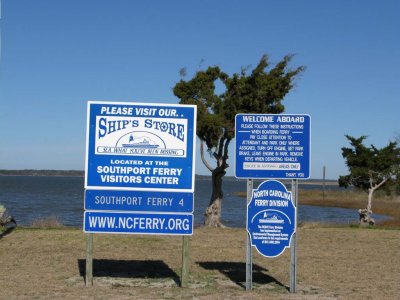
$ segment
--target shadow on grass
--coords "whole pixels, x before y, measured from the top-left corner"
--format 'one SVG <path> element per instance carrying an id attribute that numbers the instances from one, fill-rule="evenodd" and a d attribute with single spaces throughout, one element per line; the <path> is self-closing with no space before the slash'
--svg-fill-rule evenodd
<path id="1" fill-rule="evenodd" d="M 181 284 L 179 276 L 166 264 L 162 261 L 158 260 L 120 260 L 98 259 L 93 259 L 93 277 L 103 277 L 126 278 L 149 278 L 153 279 L 158 278 L 171 278 L 175 281 L 177 285 Z M 79 259 L 78 264 L 80 275 L 85 279 L 86 263 L 86 259 Z"/>
<path id="2" fill-rule="evenodd" d="M 246 288 L 246 264 L 241 262 L 196 262 L 199 266 L 207 270 L 216 270 L 225 275 L 236 284 L 242 288 Z M 252 283 L 265 284 L 274 283 L 286 289 L 289 288 L 274 278 L 267 274 L 268 270 L 253 263 Z"/>
<path id="3" fill-rule="evenodd" d="M 9 234 L 17 228 L 17 226 L 12 226 L 14 227 L 9 227 L 4 230 L 5 231 L 0 232 L 0 239 L 1 239 Z"/>

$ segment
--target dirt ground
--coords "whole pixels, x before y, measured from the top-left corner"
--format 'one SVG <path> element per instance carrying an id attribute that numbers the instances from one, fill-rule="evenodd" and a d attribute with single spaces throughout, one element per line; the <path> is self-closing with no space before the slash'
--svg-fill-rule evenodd
<path id="1" fill-rule="evenodd" d="M 290 294 L 288 290 L 289 280 L 290 250 L 286 250 L 280 257 L 272 259 L 264 258 L 253 249 L 253 291 L 245 291 L 245 259 L 246 232 L 242 229 L 213 229 L 197 228 L 190 240 L 190 275 L 188 288 L 180 288 L 182 236 L 106 235 L 95 234 L 94 239 L 94 287 L 85 287 L 85 235 L 80 229 L 18 229 L 0 236 L 0 299 L 264 299 L 268 298 L 279 299 L 400 299 L 400 230 L 356 228 L 328 228 L 308 225 L 298 229 L 297 274 L 297 294 Z"/>

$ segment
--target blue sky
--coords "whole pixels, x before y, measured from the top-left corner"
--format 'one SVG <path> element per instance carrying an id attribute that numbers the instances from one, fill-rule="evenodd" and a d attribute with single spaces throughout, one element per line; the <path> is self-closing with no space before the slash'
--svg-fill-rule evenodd
<path id="1" fill-rule="evenodd" d="M 196 1 L 176 1 L 28 0 L 3 0 L 1 24 L 0 108 L 0 169 L 84 169 L 86 118 L 86 101 L 93 100 L 178 103 L 172 92 L 173 85 L 180 80 L 179 69 L 186 66 L 189 79 L 200 66 L 219 65 L 225 72 L 232 74 L 249 65 L 255 66 L 263 54 L 269 55 L 271 62 L 277 62 L 286 54 L 295 54 L 291 67 L 303 65 L 308 68 L 296 82 L 296 86 L 285 99 L 286 113 L 312 115 L 312 131 L 311 178 L 321 178 L 323 165 L 327 167 L 327 177 L 333 179 L 347 172 L 340 148 L 348 145 L 344 135 L 368 135 L 367 143 L 383 147 L 400 132 L 400 34 L 399 1 Z M 209 174 L 198 159 L 195 170 L 199 174 Z M 233 175 L 233 148 L 232 144 L 229 175 Z"/>

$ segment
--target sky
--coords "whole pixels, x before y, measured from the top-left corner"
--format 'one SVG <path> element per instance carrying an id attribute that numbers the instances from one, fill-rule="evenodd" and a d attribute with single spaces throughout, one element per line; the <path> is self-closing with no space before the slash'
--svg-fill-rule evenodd
<path id="1" fill-rule="evenodd" d="M 344 135 L 360 136 L 367 135 L 366 144 L 383 147 L 400 133 L 400 33 L 400 1 L 358 1 L 348 0 L 326 1 L 315 0 L 307 1 L 270 0 L 258 1 L 200 1 L 58 0 L 1 0 L 0 112 L 0 169 L 68 169 L 83 170 L 85 162 L 86 104 L 88 100 L 177 104 L 180 100 L 173 95 L 172 88 L 180 79 L 179 70 L 185 66 L 189 80 L 198 70 L 217 65 L 228 74 L 239 73 L 242 67 L 255 66 L 263 55 L 267 54 L 272 65 L 288 54 L 295 54 L 290 67 L 306 66 L 306 70 L 295 82 L 295 86 L 283 101 L 287 114 L 309 114 L 311 118 L 311 178 L 322 178 L 322 168 L 326 165 L 326 177 L 331 180 L 347 173 L 347 168 L 341 154 L 341 148 L 349 145 Z M 209 174 L 197 154 L 196 174 Z M 234 145 L 230 149 L 230 166 L 227 175 L 234 175 Z"/>

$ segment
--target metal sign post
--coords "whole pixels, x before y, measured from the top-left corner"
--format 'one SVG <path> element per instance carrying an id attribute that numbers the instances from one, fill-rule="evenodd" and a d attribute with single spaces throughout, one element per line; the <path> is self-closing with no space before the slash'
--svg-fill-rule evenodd
<path id="1" fill-rule="evenodd" d="M 246 290 L 251 290 L 252 288 L 252 247 L 251 242 L 250 233 L 247 232 L 247 237 L 246 258 Z M 247 183 L 247 204 L 251 201 L 253 189 L 253 180 L 248 178 Z M 246 227 L 247 229 L 248 219 L 246 219 Z"/>
<path id="2" fill-rule="evenodd" d="M 181 287 L 186 287 L 188 286 L 189 268 L 189 236 L 183 236 L 182 251 L 182 264 L 181 283 Z"/>
<path id="3" fill-rule="evenodd" d="M 291 251 L 290 272 L 290 292 L 292 293 L 296 293 L 296 277 L 297 257 L 297 230 L 294 234 L 293 234 L 290 247 Z M 292 194 L 293 199 L 295 204 L 295 207 L 298 208 L 298 180 L 296 179 L 297 180 L 292 180 L 291 186 Z M 296 208 L 295 215 L 295 220 L 296 224 L 295 225 L 297 229 L 297 227 L 297 217 L 298 213 Z"/>
<path id="4" fill-rule="evenodd" d="M 86 236 L 86 259 L 85 278 L 85 282 L 86 286 L 92 286 L 93 284 L 93 234 L 91 233 L 87 233 Z"/>

